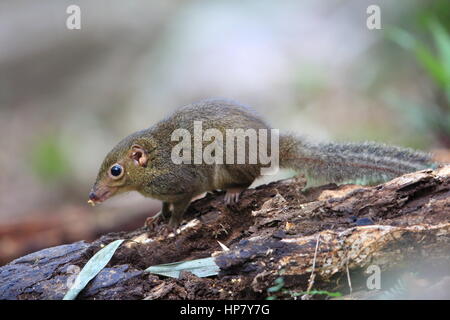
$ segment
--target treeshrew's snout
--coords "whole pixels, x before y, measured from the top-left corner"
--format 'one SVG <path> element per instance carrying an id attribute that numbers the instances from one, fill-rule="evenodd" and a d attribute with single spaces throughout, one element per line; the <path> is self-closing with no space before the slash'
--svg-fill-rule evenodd
<path id="1" fill-rule="evenodd" d="M 87 202 L 93 205 L 104 202 L 106 200 L 115 194 L 117 188 L 104 186 L 105 187 L 93 187 L 90 192 L 88 196 L 89 200 Z"/>

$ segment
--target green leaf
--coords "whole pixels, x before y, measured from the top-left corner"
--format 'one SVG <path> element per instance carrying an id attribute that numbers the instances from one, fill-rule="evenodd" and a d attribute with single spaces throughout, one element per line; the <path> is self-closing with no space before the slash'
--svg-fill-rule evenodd
<path id="1" fill-rule="evenodd" d="M 46 136 L 38 138 L 30 149 L 31 152 L 30 157 L 30 162 L 33 172 L 42 180 L 46 182 L 57 180 L 63 177 L 69 171 L 69 160 L 66 153 L 57 136 Z"/>
<path id="2" fill-rule="evenodd" d="M 416 58 L 426 70 L 434 79 L 439 85 L 445 88 L 446 87 L 447 79 L 446 73 L 441 63 L 426 46 L 421 43 L 409 33 L 401 29 L 392 27 L 387 34 L 389 38 L 395 42 L 400 46 L 406 50 L 414 52 Z"/>
<path id="3" fill-rule="evenodd" d="M 172 263 L 158 265 L 149 267 L 144 271 L 148 272 L 174 278 L 179 278 L 181 272 L 186 271 L 190 272 L 199 277 L 206 277 L 210 276 L 217 275 L 220 269 L 215 262 L 213 257 L 206 258 L 189 261 L 176 262 Z"/>
<path id="4" fill-rule="evenodd" d="M 450 36 L 443 26 L 436 19 L 432 19 L 429 25 L 432 34 L 434 39 L 436 48 L 437 48 L 441 63 L 443 72 L 445 75 L 445 81 L 443 85 L 445 92 L 447 100 L 450 102 Z M 450 103 L 446 106 L 450 107 Z"/>
<path id="5" fill-rule="evenodd" d="M 324 290 L 310 290 L 312 291 L 293 292 L 290 293 L 292 297 L 306 295 L 304 294 L 311 295 L 325 295 L 331 297 L 339 297 L 343 295 L 339 292 L 331 292 Z"/>
<path id="6" fill-rule="evenodd" d="M 429 27 L 432 33 L 435 43 L 437 49 L 439 54 L 442 65 L 446 74 L 446 84 L 450 86 L 450 36 L 441 24 L 437 21 L 433 19 L 430 23 Z"/>
<path id="7" fill-rule="evenodd" d="M 268 293 L 272 293 L 280 291 L 284 286 L 284 279 L 281 277 L 279 277 L 274 281 L 275 285 L 273 286 L 268 288 L 267 291 Z"/>
<path id="8" fill-rule="evenodd" d="M 445 87 L 446 83 L 446 75 L 444 70 L 440 62 L 433 55 L 430 50 L 429 50 L 421 44 L 417 44 L 415 50 L 416 58 L 420 61 L 422 65 L 440 86 Z"/>
<path id="9" fill-rule="evenodd" d="M 77 296 L 86 286 L 107 264 L 111 259 L 117 249 L 122 243 L 125 240 L 121 239 L 122 240 L 117 240 L 110 243 L 102 249 L 97 252 L 86 264 L 80 272 L 77 277 L 74 283 L 62 300 L 74 300 Z"/>
<path id="10" fill-rule="evenodd" d="M 412 35 L 405 31 L 399 28 L 395 27 L 391 27 L 387 32 L 387 36 L 401 47 L 406 50 L 412 50 L 415 48 L 416 44 L 416 40 Z"/>

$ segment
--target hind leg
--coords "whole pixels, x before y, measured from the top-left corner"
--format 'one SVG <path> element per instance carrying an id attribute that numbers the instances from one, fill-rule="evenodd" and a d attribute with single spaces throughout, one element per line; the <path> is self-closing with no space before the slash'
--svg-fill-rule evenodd
<path id="1" fill-rule="evenodd" d="M 173 203 L 173 209 L 172 214 L 169 221 L 168 226 L 172 228 L 172 229 L 176 229 L 179 226 L 183 219 L 183 215 L 190 203 L 192 198 L 191 196 L 190 196 Z"/>

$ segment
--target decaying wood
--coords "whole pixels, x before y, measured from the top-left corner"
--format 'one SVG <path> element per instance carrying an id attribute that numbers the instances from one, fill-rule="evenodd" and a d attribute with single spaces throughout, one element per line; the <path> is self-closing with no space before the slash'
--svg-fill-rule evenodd
<path id="1" fill-rule="evenodd" d="M 327 295 L 304 295 L 303 291 L 320 290 L 350 294 L 350 284 L 353 292 L 350 298 L 396 297 L 450 298 L 450 165 L 442 168 L 408 174 L 378 186 L 368 187 L 353 185 L 329 185 L 302 191 L 305 184 L 302 178 L 289 179 L 245 191 L 238 205 L 227 207 L 223 204 L 223 193 L 214 193 L 192 203 L 186 216 L 191 221 L 181 228 L 176 235 L 163 236 L 161 224 L 150 230 L 140 229 L 130 233 L 107 234 L 93 243 L 82 242 L 46 249 L 18 259 L 0 268 L 0 299 L 61 299 L 76 275 L 90 257 L 105 244 L 117 239 L 131 239 L 119 248 L 111 261 L 80 295 L 80 299 L 232 299 L 240 298 L 261 299 L 271 295 L 280 299 L 300 296 L 304 298 L 323 298 Z M 200 278 L 184 272 L 178 280 L 142 272 L 150 265 L 207 257 L 212 255 L 220 268 L 218 277 Z M 369 291 L 368 284 L 371 275 L 379 271 L 381 291 Z M 283 279 L 284 285 L 268 291 L 278 277 Z M 231 250 L 224 252 L 218 240 Z"/>

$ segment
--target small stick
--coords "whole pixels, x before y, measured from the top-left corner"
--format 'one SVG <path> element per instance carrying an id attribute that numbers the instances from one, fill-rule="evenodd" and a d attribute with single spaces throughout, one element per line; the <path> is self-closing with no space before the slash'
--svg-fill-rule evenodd
<path id="1" fill-rule="evenodd" d="M 346 266 L 347 278 L 350 291 L 350 296 L 352 293 L 352 287 L 350 275 L 349 273 L 348 262 L 349 259 L 347 257 L 346 262 Z"/>
<path id="2" fill-rule="evenodd" d="M 320 240 L 320 232 L 317 237 L 316 244 L 315 252 L 313 261 L 312 270 L 310 278 L 308 282 L 309 282 L 307 290 L 307 292 L 310 292 L 314 283 L 315 275 L 314 273 L 316 261 L 318 249 L 319 244 Z"/>

